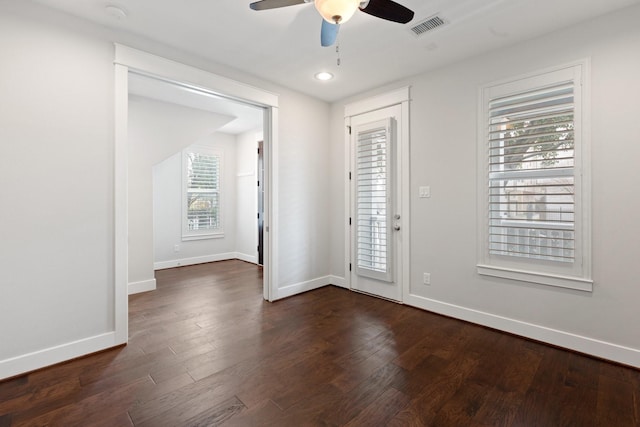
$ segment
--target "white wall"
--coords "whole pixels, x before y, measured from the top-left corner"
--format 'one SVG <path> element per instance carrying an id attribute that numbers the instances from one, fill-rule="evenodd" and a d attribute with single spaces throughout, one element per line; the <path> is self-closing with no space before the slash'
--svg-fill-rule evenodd
<path id="1" fill-rule="evenodd" d="M 257 201 L 258 196 L 257 185 L 257 142 L 263 140 L 262 129 L 250 131 L 237 135 L 237 162 L 236 166 L 237 194 L 236 216 L 237 220 L 236 229 L 236 251 L 241 259 L 254 263 L 258 262 L 257 256 L 258 234 L 257 214 L 258 210 Z"/>
<path id="2" fill-rule="evenodd" d="M 277 235 L 281 250 L 276 263 L 281 279 L 276 285 L 283 290 L 277 297 L 281 297 L 292 289 L 303 289 L 324 284 L 329 271 L 329 221 L 321 209 L 330 203 L 328 180 L 329 108 L 328 104 L 272 84 L 258 78 L 128 34 L 119 34 L 28 2 L 9 0 L 0 2 L 0 50 L 4 58 L 0 72 L 0 199 L 4 205 L 0 212 L 0 234 L 3 244 L 0 250 L 0 343 L 0 379 L 113 345 L 109 338 L 114 329 L 114 249 L 113 210 L 114 47 L 115 41 L 278 93 L 280 118 L 276 174 L 281 184 L 277 197 L 279 207 Z"/>
<path id="3" fill-rule="evenodd" d="M 637 6 L 548 36 L 475 58 L 394 84 L 389 89 L 411 84 L 411 259 L 410 296 L 404 296 L 411 304 L 634 365 L 640 367 L 640 311 L 638 307 L 640 292 L 635 266 L 640 258 L 640 224 L 635 215 L 640 209 L 640 175 L 636 172 L 640 152 L 640 102 L 640 54 L 640 7 Z M 592 60 L 592 194 L 594 291 L 589 293 L 480 276 L 476 272 L 476 139 L 478 87 L 487 83 L 587 57 Z M 344 184 L 342 179 L 333 178 L 331 190 L 335 207 L 332 211 L 332 272 L 343 277 L 344 208 L 342 199 Z M 332 105 L 332 164 L 344 164 L 342 128 L 344 105 L 352 99 Z M 424 200 L 417 197 L 420 185 L 431 185 L 432 197 Z M 431 272 L 432 286 L 421 285 L 423 272 Z"/>
<path id="4" fill-rule="evenodd" d="M 328 248 L 330 239 L 329 228 L 330 220 L 329 216 L 330 206 L 334 202 L 329 183 L 331 174 L 336 173 L 334 165 L 329 164 L 329 148 L 330 144 L 328 120 L 329 108 L 303 97 L 297 97 L 291 107 L 280 107 L 280 122 L 288 125 L 280 131 L 282 141 L 279 173 L 280 189 L 279 199 L 280 243 L 280 256 L 277 261 L 279 269 L 281 296 L 285 296 L 296 289 L 304 289 L 308 285 L 300 286 L 307 277 L 323 277 L 328 274 L 330 269 Z M 309 283 L 308 287 L 314 287 L 315 283 Z"/>
<path id="5" fill-rule="evenodd" d="M 180 151 L 153 168 L 153 230 L 155 254 L 154 258 L 155 268 L 165 268 L 224 259 L 235 258 L 236 244 L 236 207 L 237 201 L 236 168 L 236 136 L 218 132 L 199 139 L 194 144 L 211 148 L 222 153 L 221 207 L 222 206 L 221 216 L 224 233 L 224 237 L 209 239 L 182 241 L 182 155 Z M 175 251 L 175 245 L 179 245 L 179 251 Z"/>
<path id="6" fill-rule="evenodd" d="M 8 9 L 0 8 L 0 51 L 3 57 L 0 72 L 0 234 L 0 378 L 4 376 L 3 361 L 46 348 L 103 334 L 114 329 L 113 296 L 113 202 L 112 101 L 113 69 L 107 66 L 113 57 L 112 46 L 89 38 L 82 38 L 63 27 L 21 18 Z"/>

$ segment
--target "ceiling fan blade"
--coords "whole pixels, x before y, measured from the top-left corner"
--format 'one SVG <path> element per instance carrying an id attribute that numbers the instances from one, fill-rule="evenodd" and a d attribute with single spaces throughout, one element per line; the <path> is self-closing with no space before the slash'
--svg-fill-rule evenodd
<path id="1" fill-rule="evenodd" d="M 322 18 L 321 37 L 321 45 L 324 47 L 332 46 L 336 41 L 339 29 L 339 24 L 334 24 L 330 23 L 323 19 Z"/>
<path id="2" fill-rule="evenodd" d="M 383 19 L 404 24 L 408 23 L 413 19 L 414 15 L 413 11 L 391 0 L 370 0 L 368 4 L 363 8 L 359 9 L 362 11 L 373 16 Z"/>
<path id="3" fill-rule="evenodd" d="M 250 8 L 257 11 L 261 10 L 265 10 L 284 7 L 291 6 L 299 4 L 308 3 L 304 0 L 260 0 L 262 1 L 257 1 L 250 4 Z"/>

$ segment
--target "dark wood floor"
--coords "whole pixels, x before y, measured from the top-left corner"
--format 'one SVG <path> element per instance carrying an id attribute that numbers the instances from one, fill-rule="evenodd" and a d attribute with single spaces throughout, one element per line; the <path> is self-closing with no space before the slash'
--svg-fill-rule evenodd
<path id="1" fill-rule="evenodd" d="M 158 291 L 130 296 L 130 345 L 38 371 L 0 384 L 0 426 L 255 426 L 259 425 L 290 426 L 640 426 L 640 371 L 621 367 L 448 318 L 333 287 L 328 287 L 271 304 L 261 300 L 261 269 L 242 261 L 228 261 L 157 272 Z"/>

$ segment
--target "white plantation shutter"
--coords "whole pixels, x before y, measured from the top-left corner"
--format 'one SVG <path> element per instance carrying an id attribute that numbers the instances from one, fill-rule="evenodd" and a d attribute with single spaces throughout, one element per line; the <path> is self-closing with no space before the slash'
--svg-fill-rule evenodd
<path id="1" fill-rule="evenodd" d="M 491 254 L 535 258 L 563 262 L 575 262 L 575 192 L 574 157 L 574 81 L 569 81 L 489 100 L 488 161 L 489 177 L 489 249 Z"/>
<path id="2" fill-rule="evenodd" d="M 390 216 L 391 208 L 391 173 L 390 120 L 384 120 L 364 125 L 356 128 L 356 174 L 355 178 L 356 192 L 356 217 L 355 222 L 356 244 L 356 273 L 363 276 L 391 282 L 391 220 Z"/>
<path id="3" fill-rule="evenodd" d="M 208 236 L 215 234 L 221 230 L 220 200 L 221 159 L 219 154 L 209 152 L 210 150 L 196 148 L 188 148 L 184 153 L 185 171 L 184 212 L 183 238 Z"/>
<path id="4" fill-rule="evenodd" d="M 584 62 L 483 87 L 481 92 L 482 98 L 479 120 L 480 149 L 479 164 L 479 247 L 478 270 L 480 274 L 584 290 L 592 290 L 590 247 L 589 196 L 588 144 L 584 137 L 583 126 L 584 117 L 588 116 L 583 95 L 583 73 L 588 64 Z"/>

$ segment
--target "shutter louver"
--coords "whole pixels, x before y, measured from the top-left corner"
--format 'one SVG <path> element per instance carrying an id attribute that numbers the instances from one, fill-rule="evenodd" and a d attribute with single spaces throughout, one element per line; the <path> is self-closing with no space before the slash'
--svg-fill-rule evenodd
<path id="1" fill-rule="evenodd" d="M 538 259 L 561 262 L 575 262 L 575 186 L 574 163 L 574 83 L 570 81 L 512 95 L 489 100 L 488 154 L 489 208 L 488 215 L 489 238 L 488 245 L 490 254 Z"/>
<path id="2" fill-rule="evenodd" d="M 355 228 L 356 236 L 356 264 L 358 274 L 387 281 L 391 281 L 391 268 L 390 255 L 391 251 L 390 216 L 390 154 L 388 124 L 384 122 L 378 122 L 358 130 L 356 151 L 356 224 Z"/>

